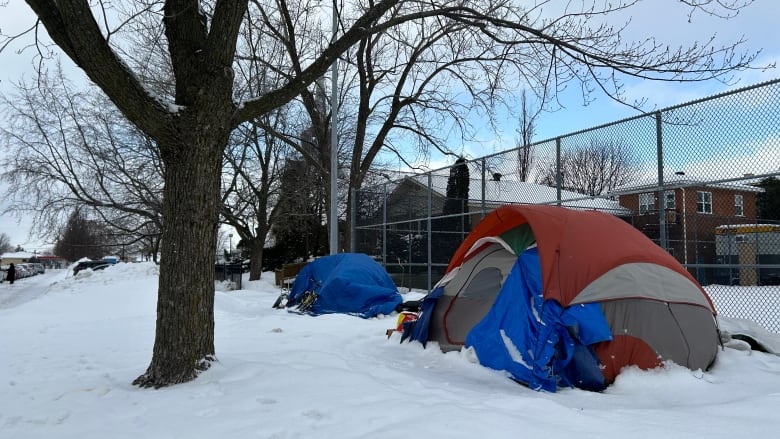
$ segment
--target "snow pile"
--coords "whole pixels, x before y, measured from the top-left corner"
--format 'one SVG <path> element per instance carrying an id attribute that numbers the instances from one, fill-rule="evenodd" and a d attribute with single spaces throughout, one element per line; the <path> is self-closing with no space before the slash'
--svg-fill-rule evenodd
<path id="1" fill-rule="evenodd" d="M 693 371 L 671 364 L 653 371 L 627 368 L 603 394 L 573 389 L 551 394 L 534 392 L 507 379 L 503 373 L 481 367 L 466 353 L 441 353 L 434 344 L 425 350 L 418 344 L 399 344 L 397 333 L 388 340 L 384 331 L 395 326 L 395 317 L 364 319 L 343 315 L 308 316 L 271 308 L 279 292 L 270 273 L 236 291 L 217 291 L 215 311 L 217 363 L 193 382 L 158 390 L 140 389 L 129 384 L 150 364 L 156 315 L 157 267 L 152 263 L 122 264 L 73 276 L 69 270 L 54 271 L 0 287 L 0 438 L 204 438 L 208 437 L 265 438 L 331 438 L 472 437 L 489 438 L 543 437 L 551 439 L 577 437 L 626 438 L 775 437 L 776 408 L 780 400 L 780 357 L 766 353 L 725 348 L 710 372 Z M 762 334 L 777 343 L 777 334 Z"/>

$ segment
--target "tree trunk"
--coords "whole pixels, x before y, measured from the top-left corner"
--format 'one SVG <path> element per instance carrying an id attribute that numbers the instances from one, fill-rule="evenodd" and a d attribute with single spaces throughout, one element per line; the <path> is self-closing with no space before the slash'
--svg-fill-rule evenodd
<path id="1" fill-rule="evenodd" d="M 157 311 L 156 334 L 152 360 L 146 372 L 135 380 L 133 384 L 145 387 L 160 387 L 192 380 L 214 360 L 214 301 L 215 247 L 217 233 L 221 162 L 213 157 L 221 157 L 228 136 L 193 117 L 189 122 L 180 121 L 180 136 L 175 145 L 160 145 L 165 163 L 165 186 L 164 190 L 162 246 Z"/>
<path id="2" fill-rule="evenodd" d="M 264 241 L 265 237 L 261 238 L 257 237 L 252 239 L 249 244 L 250 248 L 250 270 L 249 281 L 261 279 L 264 247 Z"/>

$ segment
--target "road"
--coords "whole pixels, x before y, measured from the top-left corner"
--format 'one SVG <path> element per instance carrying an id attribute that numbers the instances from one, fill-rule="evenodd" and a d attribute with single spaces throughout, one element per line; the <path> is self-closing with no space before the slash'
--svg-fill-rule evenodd
<path id="1" fill-rule="evenodd" d="M 58 269 L 54 270 L 47 270 L 45 273 L 22 279 L 16 280 L 13 285 L 4 280 L 0 285 L 0 309 L 6 309 L 15 307 L 46 294 L 49 290 L 49 286 L 61 280 L 70 275 L 70 270 L 66 269 Z"/>

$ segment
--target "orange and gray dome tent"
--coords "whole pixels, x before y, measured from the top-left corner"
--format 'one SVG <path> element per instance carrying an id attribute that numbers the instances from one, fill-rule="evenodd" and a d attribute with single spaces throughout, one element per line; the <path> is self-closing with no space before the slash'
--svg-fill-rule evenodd
<path id="1" fill-rule="evenodd" d="M 668 361 L 696 370 L 706 370 L 713 364 L 718 350 L 719 338 L 713 303 L 704 290 L 679 262 L 643 234 L 621 219 L 605 213 L 537 205 L 505 205 L 491 212 L 473 230 L 455 252 L 443 277 L 424 299 L 418 320 L 406 328 L 403 337 L 422 342 L 436 341 L 444 351 L 467 347 L 473 349 L 481 365 L 509 372 L 512 378 L 535 389 L 553 391 L 562 385 L 601 391 L 612 382 L 623 367 L 634 365 L 644 369 L 654 368 Z"/>

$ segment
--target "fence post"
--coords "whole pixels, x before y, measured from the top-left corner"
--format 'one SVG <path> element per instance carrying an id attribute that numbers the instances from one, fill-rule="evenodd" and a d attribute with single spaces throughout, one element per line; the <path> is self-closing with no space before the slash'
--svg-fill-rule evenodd
<path id="1" fill-rule="evenodd" d="M 351 226 L 349 231 L 350 235 L 350 246 L 349 250 L 352 254 L 356 252 L 356 229 L 355 227 L 357 218 L 356 209 L 357 204 L 356 199 L 358 193 L 356 189 L 352 189 L 352 194 L 350 206 L 350 222 Z"/>
<path id="2" fill-rule="evenodd" d="M 432 282 L 432 219 L 431 221 L 432 213 L 432 173 L 428 172 L 428 204 L 427 227 L 428 232 L 427 249 L 427 290 L 430 291 Z"/>
<path id="3" fill-rule="evenodd" d="M 668 251 L 667 227 L 665 209 L 666 211 L 666 205 L 664 183 L 663 145 L 662 132 L 662 114 L 660 110 L 655 113 L 656 130 L 658 181 L 658 204 L 659 226 L 659 244 L 664 250 Z"/>
<path id="4" fill-rule="evenodd" d="M 563 182 L 561 167 L 561 138 L 557 136 L 556 141 L 556 184 L 557 202 L 557 206 L 560 207 L 561 205 L 562 193 L 561 195 L 562 189 L 561 187 Z"/>
<path id="5" fill-rule="evenodd" d="M 482 168 L 481 182 L 482 186 L 481 191 L 481 216 L 483 219 L 486 215 L 486 184 L 487 186 L 486 177 L 486 159 L 483 157 L 481 160 L 481 170 Z"/>
<path id="6" fill-rule="evenodd" d="M 387 264 L 387 183 L 383 183 L 383 204 L 382 213 L 383 217 L 382 224 L 382 255 L 383 263 L 386 268 Z"/>

